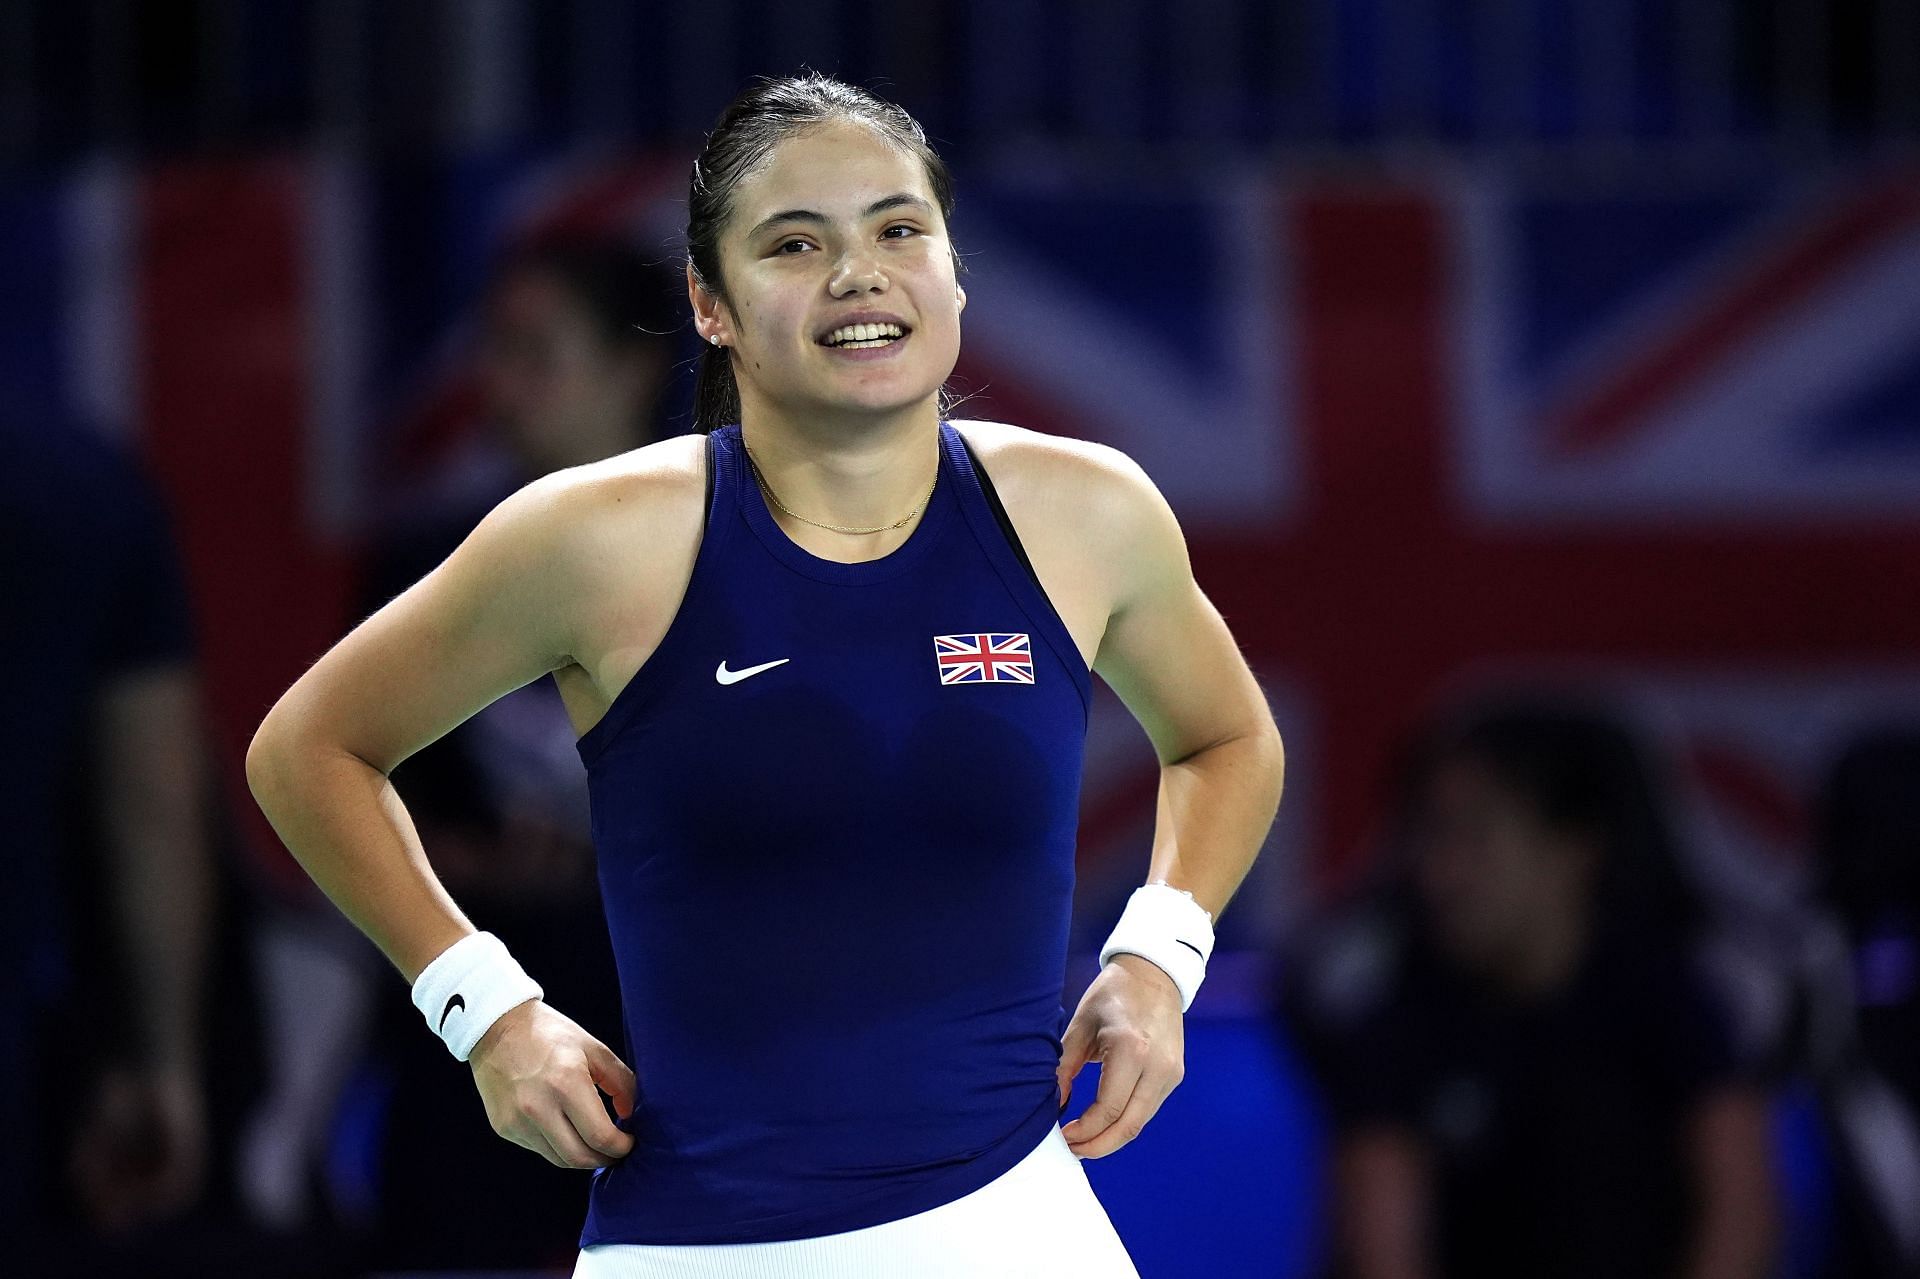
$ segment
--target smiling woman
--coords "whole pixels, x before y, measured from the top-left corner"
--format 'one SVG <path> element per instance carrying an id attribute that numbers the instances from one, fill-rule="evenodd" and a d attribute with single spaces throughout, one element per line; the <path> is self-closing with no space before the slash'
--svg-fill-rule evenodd
<path id="1" fill-rule="evenodd" d="M 750 291 L 769 279 L 768 264 L 788 287 L 820 287 L 819 271 L 840 273 L 843 302 L 808 335 L 820 343 L 843 324 L 891 323 L 901 331 L 896 346 L 914 335 L 913 318 L 897 314 L 897 305 L 862 307 L 858 295 L 873 282 L 860 271 L 915 272 L 919 286 L 941 290 L 942 298 L 920 297 L 932 307 L 926 320 L 948 319 L 941 350 L 919 352 L 923 374 L 937 370 L 936 389 L 950 373 L 958 351 L 958 316 L 966 298 L 956 279 L 965 268 L 947 233 L 956 202 L 951 174 L 908 112 L 856 88 L 818 76 L 771 82 L 738 98 L 721 115 L 692 171 L 687 232 L 688 272 L 695 311 L 710 347 L 703 358 L 696 395 L 696 426 L 703 431 L 743 419 L 740 381 L 760 373 L 743 335 L 722 328 L 722 317 L 734 318 L 733 286 Z M 832 166 L 839 161 L 853 162 L 869 184 L 863 200 Z M 846 249 L 865 249 L 849 260 Z"/>
<path id="2" fill-rule="evenodd" d="M 686 287 L 704 351 L 696 432 L 558 473 L 513 495 L 442 565 L 313 665 L 257 734 L 248 776 L 297 858 L 402 969 L 430 1026 L 469 1064 L 496 1132 L 562 1166 L 595 1169 L 575 1276 L 585 1279 L 1064 1275 L 1138 1279 L 1080 1164 L 1131 1142 L 1183 1076 L 1183 1023 L 1213 946 L 1213 921 L 1244 878 L 1276 813 L 1282 767 L 1279 733 L 1236 643 L 1195 583 L 1177 520 L 1149 478 L 1118 450 L 998 423 L 947 421 L 940 396 L 957 358 L 965 296 L 949 231 L 953 183 L 911 116 L 861 89 L 812 75 L 756 85 L 726 109 L 693 168 Z M 567 705 L 587 772 L 595 855 L 620 984 L 626 1061 L 552 1008 L 511 957 L 459 915 L 427 867 L 383 772 L 479 706 L 550 671 Z M 1144 725 L 1164 765 L 1150 879 L 1130 901 L 1072 1018 L 1062 1008 L 1082 764 L 1095 669 Z M 1059 1124 L 1077 1072 L 1100 1060 L 1099 1096 L 1077 1120 Z"/>

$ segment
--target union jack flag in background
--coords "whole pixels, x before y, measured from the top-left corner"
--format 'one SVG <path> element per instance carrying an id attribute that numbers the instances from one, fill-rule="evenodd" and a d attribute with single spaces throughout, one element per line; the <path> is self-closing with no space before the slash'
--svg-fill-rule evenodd
<path id="1" fill-rule="evenodd" d="M 1029 635 L 1022 633 L 982 633 L 935 636 L 934 641 L 939 680 L 944 685 L 987 682 L 1034 683 L 1034 671 Z"/>
<path id="2" fill-rule="evenodd" d="M 1913 180 L 1871 172 L 1669 190 L 1590 182 L 1576 191 L 1452 171 L 1374 180 L 1245 167 L 1175 184 L 1109 177 L 1066 186 L 1010 172 L 968 175 L 954 237 L 969 266 L 957 412 L 1117 445 L 1146 468 L 1182 520 L 1199 584 L 1227 619 L 1268 694 L 1289 747 L 1288 790 L 1271 843 L 1223 923 L 1223 948 L 1272 943 L 1293 915 L 1364 863 L 1389 753 L 1441 697 L 1521 676 L 1570 673 L 1615 682 L 1669 738 L 1710 841 L 1762 883 L 1796 881 L 1806 801 L 1834 748 L 1871 716 L 1920 714 L 1920 223 Z M 467 309 L 494 251 L 555 226 L 618 232 L 671 259 L 684 159 L 487 154 L 403 163 L 292 153 L 138 166 L 101 160 L 0 185 L 0 231 L 13 246 L 0 282 L 0 359 L 14 409 L 88 418 L 140 444 L 174 499 L 209 640 L 207 668 L 236 812 L 255 820 L 239 764 L 258 717 L 312 656 L 346 630 L 353 545 L 395 435 L 426 457 L 452 457 L 473 428 Z M 1145 865 L 1159 763 L 1119 699 L 1096 682 L 1080 828 L 1086 928 L 1103 930 Z M 962 636 L 942 680 L 1032 679 L 990 635 Z"/>

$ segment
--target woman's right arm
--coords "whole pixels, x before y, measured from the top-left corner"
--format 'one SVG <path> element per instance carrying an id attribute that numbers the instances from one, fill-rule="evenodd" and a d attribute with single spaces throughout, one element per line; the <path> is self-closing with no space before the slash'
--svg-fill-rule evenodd
<path id="1" fill-rule="evenodd" d="M 245 763 L 253 795 L 292 854 L 325 893 L 388 957 L 410 984 L 433 958 L 473 929 L 431 871 L 413 826 L 387 777 L 397 765 L 503 695 L 570 661 L 573 574 L 566 563 L 566 489 L 548 476 L 502 501 L 441 565 L 357 626 L 307 670 L 274 705 L 255 733 Z"/>
<path id="2" fill-rule="evenodd" d="M 586 600 L 582 523 L 595 495 L 560 473 L 535 481 L 500 503 L 441 565 L 357 626 L 304 673 L 267 713 L 248 749 L 245 773 L 257 802 L 294 857 L 334 903 L 382 950 L 410 985 L 434 958 L 474 929 L 433 873 L 410 818 L 388 777 L 394 767 L 498 698 L 569 662 Z M 609 1049 L 566 1018 L 534 999 L 500 1017 L 468 1058 L 496 1131 L 563 1166 L 591 1167 L 627 1153 L 632 1139 L 609 1121 L 593 1085 L 606 1088 L 623 1114 L 632 1107 L 632 1073 Z"/>

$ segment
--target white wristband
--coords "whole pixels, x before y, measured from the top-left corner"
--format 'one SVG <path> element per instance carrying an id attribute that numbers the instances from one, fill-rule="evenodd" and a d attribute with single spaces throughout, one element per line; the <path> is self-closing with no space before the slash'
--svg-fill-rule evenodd
<path id="1" fill-rule="evenodd" d="M 1134 890 L 1121 917 L 1100 952 L 1099 961 L 1103 967 L 1115 953 L 1133 953 L 1164 969 L 1180 990 L 1183 1013 L 1190 1007 L 1204 976 L 1214 944 L 1212 917 L 1188 892 L 1157 881 Z"/>
<path id="2" fill-rule="evenodd" d="M 522 1002 L 543 997 L 543 989 L 528 976 L 495 935 L 483 931 L 467 935 L 441 953 L 418 976 L 412 986 L 412 1000 L 433 1030 L 443 1039 L 455 1058 L 465 1062 L 476 1044 L 499 1017 Z"/>

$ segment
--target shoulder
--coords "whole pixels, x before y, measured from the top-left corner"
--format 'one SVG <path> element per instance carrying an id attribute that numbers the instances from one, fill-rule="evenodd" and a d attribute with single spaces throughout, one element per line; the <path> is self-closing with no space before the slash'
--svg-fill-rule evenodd
<path id="1" fill-rule="evenodd" d="M 1028 488 L 1051 508 L 1070 507 L 1077 522 L 1098 521 L 1106 532 L 1146 534 L 1172 514 L 1154 481 L 1133 457 L 1109 444 L 1040 432 L 1008 423 L 983 420 L 956 420 L 952 423 L 979 455 L 996 486 L 1015 484 Z"/>
<path id="2" fill-rule="evenodd" d="M 662 532 L 691 516 L 697 521 L 705 491 L 705 437 L 697 433 L 672 437 L 602 460 L 559 470 L 532 481 L 502 503 L 496 514 L 512 506 L 532 535 L 588 554 L 612 541 L 632 548 L 635 532 Z"/>
<path id="3" fill-rule="evenodd" d="M 981 420 L 956 420 L 952 423 L 975 449 L 998 490 L 1016 493 L 1023 506 L 1068 529 L 1082 545 L 1099 548 L 1102 560 L 1116 569 L 1113 597 L 1116 612 L 1144 592 L 1178 588 L 1191 573 L 1184 537 L 1172 508 L 1146 470 L 1128 454 L 1112 445 L 1045 433 L 1007 423 Z"/>
<path id="4" fill-rule="evenodd" d="M 1050 480 L 1077 481 L 1101 485 L 1151 483 L 1134 460 L 1119 449 L 1103 443 L 1047 433 L 1009 423 L 975 419 L 953 419 L 952 424 L 990 467 L 997 462 L 1022 474 L 1034 473 Z M 998 483 L 1001 471 L 995 470 L 992 476 Z"/>
<path id="5" fill-rule="evenodd" d="M 704 486 L 704 436 L 675 436 L 603 460 L 557 470 L 527 483 L 494 506 L 468 538 L 469 552 L 479 551 L 504 574 L 524 575 L 540 582 L 540 599 L 567 619 L 573 629 L 591 631 L 611 601 L 626 599 L 640 604 L 650 597 L 646 579 L 657 572 L 664 579 L 677 567 L 674 549 L 681 540 L 693 546 L 699 537 Z"/>

